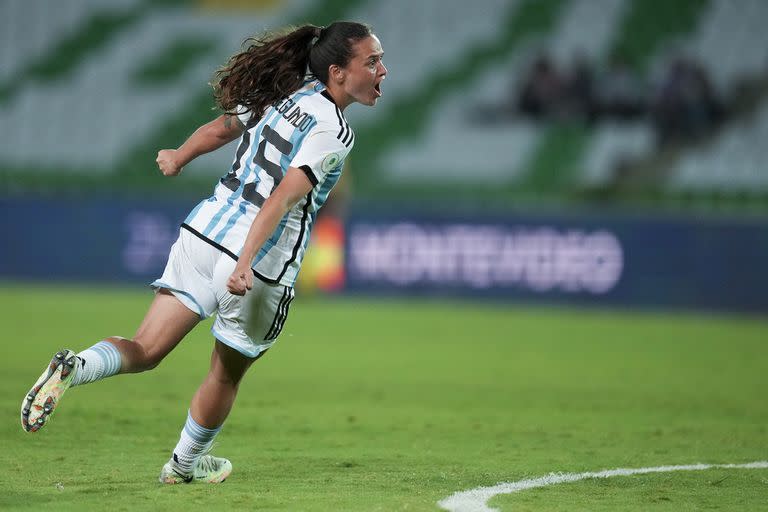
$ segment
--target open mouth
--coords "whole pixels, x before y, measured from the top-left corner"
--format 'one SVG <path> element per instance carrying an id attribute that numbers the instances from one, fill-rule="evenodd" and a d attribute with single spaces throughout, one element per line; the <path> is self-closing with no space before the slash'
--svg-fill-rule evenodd
<path id="1" fill-rule="evenodd" d="M 374 85 L 374 89 L 376 93 L 377 97 L 381 97 L 382 95 L 381 87 L 381 83 L 378 83 Z"/>

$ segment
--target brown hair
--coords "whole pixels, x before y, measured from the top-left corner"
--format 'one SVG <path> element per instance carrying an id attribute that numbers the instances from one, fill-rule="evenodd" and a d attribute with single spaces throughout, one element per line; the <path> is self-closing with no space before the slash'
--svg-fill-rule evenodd
<path id="1" fill-rule="evenodd" d="M 226 65 L 216 72 L 213 88 L 217 106 L 226 112 L 234 112 L 239 105 L 260 116 L 268 106 L 290 95 L 302 85 L 307 69 L 323 83 L 327 83 L 329 66 L 334 64 L 344 68 L 353 56 L 353 44 L 371 35 L 370 26 L 354 22 L 335 22 L 327 27 L 319 27 L 309 24 L 275 33 L 266 33 L 260 36 L 246 39 L 243 44 L 244 50 L 232 56 Z"/>

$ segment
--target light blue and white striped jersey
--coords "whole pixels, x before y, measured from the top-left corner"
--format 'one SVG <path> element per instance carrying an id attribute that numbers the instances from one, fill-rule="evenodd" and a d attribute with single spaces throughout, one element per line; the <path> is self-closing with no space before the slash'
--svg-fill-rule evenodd
<path id="1" fill-rule="evenodd" d="M 246 128 L 239 143 L 231 171 L 220 179 L 212 196 L 198 204 L 187 217 L 182 226 L 236 259 L 240 253 L 251 225 L 264 202 L 284 177 L 289 167 L 303 169 L 314 188 L 284 216 L 276 229 L 257 254 L 252 264 L 256 276 L 267 282 L 293 286 L 308 244 L 309 237 L 317 212 L 340 177 L 345 158 L 353 147 L 354 134 L 323 84 L 317 80 L 309 80 L 292 95 L 267 108 L 261 118 L 252 117 L 247 113 L 239 116 Z"/>

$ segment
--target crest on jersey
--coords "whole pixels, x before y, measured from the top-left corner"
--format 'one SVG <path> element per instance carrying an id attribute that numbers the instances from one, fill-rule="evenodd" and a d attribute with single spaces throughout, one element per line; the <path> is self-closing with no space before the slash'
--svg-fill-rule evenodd
<path id="1" fill-rule="evenodd" d="M 322 171 L 325 173 L 329 172 L 339 165 L 341 158 L 338 153 L 331 153 L 324 158 L 322 162 Z"/>

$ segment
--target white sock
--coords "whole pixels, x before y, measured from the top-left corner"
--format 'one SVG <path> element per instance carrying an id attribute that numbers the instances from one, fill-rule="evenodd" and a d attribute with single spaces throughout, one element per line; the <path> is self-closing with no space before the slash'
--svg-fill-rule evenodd
<path id="1" fill-rule="evenodd" d="M 173 452 L 172 459 L 179 471 L 184 474 L 192 474 L 193 470 L 197 464 L 201 456 L 204 455 L 211 446 L 215 437 L 221 429 L 221 426 L 211 429 L 203 427 L 196 422 L 191 416 L 189 411 L 187 419 L 184 427 L 181 432 L 180 439 Z"/>
<path id="2" fill-rule="evenodd" d="M 73 379 L 72 386 L 84 384 L 92 382 L 117 374 L 121 367 L 121 355 L 116 346 L 106 341 L 100 341 L 91 347 L 77 354 L 79 361 L 79 367 Z"/>

